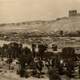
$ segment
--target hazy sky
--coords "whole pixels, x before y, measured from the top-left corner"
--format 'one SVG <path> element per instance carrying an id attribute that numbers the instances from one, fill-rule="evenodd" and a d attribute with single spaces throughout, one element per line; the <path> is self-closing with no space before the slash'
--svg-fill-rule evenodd
<path id="1" fill-rule="evenodd" d="M 71 9 L 77 9 L 80 13 L 80 0 L 0 0 L 0 23 L 11 22 L 19 22 L 23 21 L 38 20 L 50 20 L 54 19 L 58 17 L 67 16 L 68 14 L 68 10 Z"/>

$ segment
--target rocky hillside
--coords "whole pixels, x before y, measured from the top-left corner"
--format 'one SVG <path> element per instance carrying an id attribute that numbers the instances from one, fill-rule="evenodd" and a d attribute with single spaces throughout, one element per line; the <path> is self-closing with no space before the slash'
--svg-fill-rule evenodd
<path id="1" fill-rule="evenodd" d="M 69 32 L 73 31 L 77 31 L 78 30 L 79 32 L 80 28 L 80 16 L 76 16 L 74 17 L 67 17 L 59 18 L 55 20 L 51 21 L 31 21 L 25 22 L 15 23 L 1 24 L 0 25 L 0 31 L 8 31 L 8 32 L 10 31 L 13 32 L 11 31 L 16 32 L 33 32 L 37 31 L 42 32 L 52 32 L 61 30 L 66 31 L 71 31 Z"/>

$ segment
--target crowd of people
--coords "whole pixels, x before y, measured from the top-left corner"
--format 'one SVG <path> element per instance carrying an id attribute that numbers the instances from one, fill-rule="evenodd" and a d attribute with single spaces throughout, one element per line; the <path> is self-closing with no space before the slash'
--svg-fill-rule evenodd
<path id="1" fill-rule="evenodd" d="M 18 60 L 17 64 L 19 65 L 17 72 L 16 70 L 17 74 L 18 74 L 22 77 L 26 77 L 26 78 L 30 76 L 36 77 L 40 78 L 44 76 L 42 75 L 47 75 L 49 78 L 49 80 L 62 80 L 61 77 L 61 75 L 65 75 L 70 78 L 75 78 L 76 74 L 75 75 L 76 71 L 75 69 L 77 66 L 78 74 L 77 74 L 80 78 L 80 61 L 79 63 L 80 59 L 79 54 L 78 55 L 75 53 L 75 49 L 72 47 L 64 47 L 62 50 L 62 52 L 57 52 L 55 55 L 54 51 L 57 51 L 57 45 L 54 45 L 53 43 L 52 48 L 53 52 L 49 52 L 47 51 L 48 47 L 48 45 L 44 44 L 32 44 L 32 49 L 30 49 L 27 47 L 23 47 L 22 44 L 21 44 L 14 42 L 9 44 L 5 44 L 1 47 L 0 48 L 0 55 L 2 59 L 5 57 L 8 59 L 7 62 L 10 65 L 11 64 L 14 59 L 17 59 Z M 10 67 L 9 65 L 9 70 L 10 68 Z M 36 49 L 37 47 L 37 51 Z"/>

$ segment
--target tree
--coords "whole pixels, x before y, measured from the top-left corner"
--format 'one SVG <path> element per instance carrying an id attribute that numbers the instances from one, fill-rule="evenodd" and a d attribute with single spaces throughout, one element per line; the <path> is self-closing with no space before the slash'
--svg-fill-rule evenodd
<path id="1" fill-rule="evenodd" d="M 61 80 L 60 76 L 57 71 L 56 67 L 54 65 L 53 69 L 51 66 L 48 71 L 49 76 L 49 80 Z"/>
<path id="2" fill-rule="evenodd" d="M 19 44 L 15 42 L 8 44 L 8 52 L 9 56 L 7 57 L 12 58 L 18 58 L 19 56 L 22 52 L 22 44 Z"/>
<path id="3" fill-rule="evenodd" d="M 73 77 L 72 74 L 74 73 L 75 61 L 76 56 L 75 55 L 75 49 L 71 47 L 65 47 L 67 48 L 63 48 L 62 53 L 62 55 L 65 60 L 66 65 L 67 69 L 67 74 L 69 77 Z"/>
<path id="4" fill-rule="evenodd" d="M 62 49 L 62 55 L 67 59 L 68 58 L 72 58 L 76 56 L 74 56 L 75 54 L 75 49 L 71 47 L 66 47 Z"/>
<path id="5" fill-rule="evenodd" d="M 2 57 L 8 57 L 8 45 L 7 44 L 3 44 L 2 49 Z"/>
<path id="6" fill-rule="evenodd" d="M 21 77 L 24 77 L 26 72 L 26 63 L 29 67 L 30 64 L 33 60 L 31 51 L 28 47 L 24 47 L 26 48 L 23 48 L 22 53 L 19 57 L 19 64 L 20 68 L 19 72 Z"/>
<path id="7" fill-rule="evenodd" d="M 39 53 L 38 51 L 40 57 L 42 58 L 44 54 L 47 49 L 48 46 L 46 45 L 40 44 L 39 46 L 38 44 L 38 49 Z"/>

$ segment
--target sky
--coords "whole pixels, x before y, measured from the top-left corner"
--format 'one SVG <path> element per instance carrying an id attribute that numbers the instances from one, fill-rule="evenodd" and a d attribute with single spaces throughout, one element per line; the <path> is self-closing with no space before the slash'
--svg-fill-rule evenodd
<path id="1" fill-rule="evenodd" d="M 77 9 L 79 13 L 80 11 L 80 0 L 0 0 L 0 23 L 6 23 L 19 22 L 26 21 L 41 20 L 54 20 L 56 18 L 61 17 L 68 16 L 68 11 L 72 9 Z"/>

